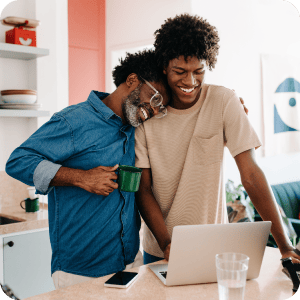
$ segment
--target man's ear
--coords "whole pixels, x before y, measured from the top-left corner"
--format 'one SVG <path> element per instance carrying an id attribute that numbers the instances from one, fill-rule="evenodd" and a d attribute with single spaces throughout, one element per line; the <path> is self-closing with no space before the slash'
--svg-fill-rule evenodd
<path id="1" fill-rule="evenodd" d="M 139 80 L 137 74 L 133 73 L 132 73 L 127 77 L 126 82 L 125 82 L 128 87 L 128 88 L 132 88 L 134 89 L 138 86 L 140 81 Z"/>
<path id="2" fill-rule="evenodd" d="M 164 74 L 165 74 L 166 76 L 167 72 L 165 67 L 164 66 L 163 73 Z"/>

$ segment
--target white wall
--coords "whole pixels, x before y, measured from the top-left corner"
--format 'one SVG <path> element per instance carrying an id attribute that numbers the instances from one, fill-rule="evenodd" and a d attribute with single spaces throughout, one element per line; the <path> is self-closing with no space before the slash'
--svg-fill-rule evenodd
<path id="1" fill-rule="evenodd" d="M 300 56 L 300 22 L 299 13 L 291 3 L 283 0 L 200 0 L 170 1 L 172 0 L 141 1 L 131 0 L 127 1 L 109 0 L 107 4 L 107 58 L 106 73 L 107 91 L 112 91 L 111 78 L 111 53 L 117 50 L 123 50 L 154 43 L 154 31 L 159 28 L 165 19 L 186 12 L 202 16 L 218 29 L 220 36 L 220 52 L 216 68 L 207 74 L 206 82 L 225 86 L 233 89 L 244 99 L 249 110 L 249 118 L 262 141 L 263 137 L 261 86 L 261 76 L 260 53 L 279 53 Z M 300 180 L 300 153 L 270 157 L 262 157 L 262 150 L 257 150 L 257 161 L 265 173 L 270 184 L 274 184 L 287 181 Z M 236 184 L 240 182 L 240 176 L 234 160 L 226 148 L 225 155 L 225 180 L 232 179 Z"/>
<path id="2" fill-rule="evenodd" d="M 1 11 L 1 19 L 10 16 L 24 17 L 41 21 L 41 24 L 37 28 L 37 47 L 42 48 L 47 48 L 50 52 L 49 56 L 27 61 L 0 58 L 0 90 L 7 89 L 36 89 L 38 94 L 38 103 L 42 103 L 42 109 L 50 111 L 50 115 L 68 105 L 68 27 L 67 0 L 18 0 L 10 3 Z M 11 152 L 24 141 L 40 126 L 51 117 L 35 118 L 22 118 L 0 117 L 0 171 L 4 171 L 6 162 Z M 13 27 L 0 25 L 0 43 L 5 43 L 5 31 L 9 30 Z"/>
<path id="3" fill-rule="evenodd" d="M 106 91 L 112 92 L 113 88 L 111 79 L 112 75 L 112 67 L 111 63 L 112 59 L 112 52 L 117 51 L 122 51 L 126 49 L 131 49 L 143 46 L 147 46 L 153 44 L 154 40 L 154 31 L 159 28 L 165 19 L 169 18 L 181 13 L 191 13 L 191 4 L 189 0 L 154 0 L 150 1 L 144 0 L 128 0 L 124 1 L 118 0 L 107 0 L 106 3 Z"/>
<path id="4" fill-rule="evenodd" d="M 231 0 L 224 1 L 216 0 L 192 0 L 192 12 L 202 16 L 218 29 L 220 36 L 220 52 L 216 69 L 208 74 L 206 82 L 223 85 L 227 87 L 235 89 L 238 94 L 243 97 L 249 110 L 249 117 L 262 142 L 264 142 L 263 136 L 261 82 L 261 73 L 260 54 L 264 53 L 285 54 L 292 55 L 300 59 L 300 22 L 299 13 L 291 3 L 281 0 L 253 0 L 249 1 Z M 257 160 L 264 172 L 270 184 L 274 184 L 289 181 L 300 180 L 300 153 L 285 155 L 279 155 L 271 157 L 263 157 L 263 150 L 257 150 Z M 234 160 L 226 149 L 225 156 L 225 182 L 228 178 L 239 184 L 240 180 L 239 173 Z"/>

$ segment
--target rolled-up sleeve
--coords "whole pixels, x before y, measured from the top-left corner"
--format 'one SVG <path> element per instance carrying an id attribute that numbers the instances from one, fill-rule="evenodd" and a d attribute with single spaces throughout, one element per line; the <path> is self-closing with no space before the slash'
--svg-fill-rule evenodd
<path id="1" fill-rule="evenodd" d="M 60 164 L 56 164 L 51 162 L 47 160 L 44 160 L 39 163 L 34 172 L 33 177 L 33 182 L 35 187 L 39 194 L 47 194 L 52 188 L 53 187 L 49 187 L 51 181 L 55 176 L 57 172 L 61 166 Z"/>
<path id="2" fill-rule="evenodd" d="M 6 164 L 6 173 L 12 177 L 28 185 L 36 187 L 37 193 L 42 194 L 46 194 L 51 190 L 50 183 L 53 178 L 66 159 L 70 158 L 74 153 L 73 133 L 70 124 L 61 116 L 54 115 L 49 121 L 42 126 L 22 144 L 12 152 Z"/>

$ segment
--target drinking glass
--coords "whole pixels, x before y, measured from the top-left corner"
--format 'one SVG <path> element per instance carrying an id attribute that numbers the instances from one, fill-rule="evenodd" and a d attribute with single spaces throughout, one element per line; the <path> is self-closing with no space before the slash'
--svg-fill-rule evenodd
<path id="1" fill-rule="evenodd" d="M 216 255 L 216 265 L 218 285 L 219 296 L 219 300 L 243 300 L 244 296 L 246 281 L 249 259 L 247 255 L 239 253 L 223 253 Z"/>

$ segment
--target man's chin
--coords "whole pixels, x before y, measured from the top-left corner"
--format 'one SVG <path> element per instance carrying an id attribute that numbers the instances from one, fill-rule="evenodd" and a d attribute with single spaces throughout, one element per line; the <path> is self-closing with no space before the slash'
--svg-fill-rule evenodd
<path id="1" fill-rule="evenodd" d="M 135 123 L 129 122 L 130 125 L 136 128 L 142 124 L 142 122 L 133 122 Z"/>
<path id="2" fill-rule="evenodd" d="M 140 126 L 143 122 L 142 121 L 137 119 L 133 120 L 129 118 L 126 116 L 125 117 L 126 123 L 136 128 L 136 127 Z"/>

